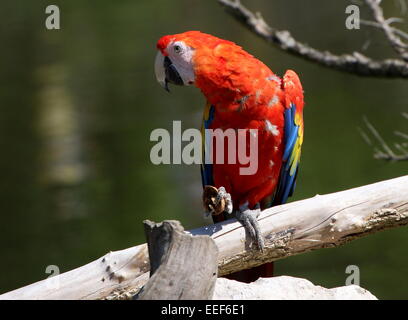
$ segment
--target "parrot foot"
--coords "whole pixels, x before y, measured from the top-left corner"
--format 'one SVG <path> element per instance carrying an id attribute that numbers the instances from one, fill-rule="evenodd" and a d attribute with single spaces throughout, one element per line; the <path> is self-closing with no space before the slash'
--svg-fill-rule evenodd
<path id="1" fill-rule="evenodd" d="M 225 188 L 221 186 L 219 189 L 212 186 L 205 186 L 203 195 L 203 199 L 205 210 L 205 216 L 208 217 L 211 215 L 218 215 L 224 212 L 228 214 L 232 214 L 233 208 L 232 199 L 230 194 L 226 192 Z"/>
<path id="2" fill-rule="evenodd" d="M 264 242 L 263 236 L 262 237 L 258 221 L 257 220 L 261 212 L 259 202 L 254 209 L 248 209 L 248 203 L 244 203 L 246 204 L 241 205 L 239 209 L 236 213 L 236 217 L 238 221 L 242 224 L 245 229 L 249 234 L 252 240 L 256 242 L 258 247 L 262 252 L 265 247 Z"/>

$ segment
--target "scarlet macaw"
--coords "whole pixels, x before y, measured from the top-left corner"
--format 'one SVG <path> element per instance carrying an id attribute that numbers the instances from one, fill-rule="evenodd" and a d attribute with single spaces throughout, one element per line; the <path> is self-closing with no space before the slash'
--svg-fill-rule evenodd
<path id="1" fill-rule="evenodd" d="M 157 43 L 158 52 L 155 64 L 156 79 L 168 90 L 168 83 L 179 85 L 194 85 L 201 90 L 207 101 L 204 112 L 203 129 L 258 129 L 258 171 L 252 175 L 240 175 L 240 164 L 202 164 L 202 173 L 203 186 L 210 185 L 218 189 L 218 200 L 224 198 L 227 202 L 231 199 L 237 217 L 262 249 L 263 241 L 257 221 L 261 209 L 286 202 L 293 192 L 297 175 L 303 139 L 303 90 L 297 74 L 291 70 L 287 71 L 282 79 L 275 75 L 267 66 L 234 43 L 197 31 L 190 31 L 183 33 L 164 36 Z M 242 272 L 236 279 L 249 282 L 260 276 L 271 276 L 271 264 L 253 269 L 244 276 Z M 212 215 L 215 221 L 224 220 L 232 210 L 232 206 L 226 206 L 225 212 L 219 216 Z"/>

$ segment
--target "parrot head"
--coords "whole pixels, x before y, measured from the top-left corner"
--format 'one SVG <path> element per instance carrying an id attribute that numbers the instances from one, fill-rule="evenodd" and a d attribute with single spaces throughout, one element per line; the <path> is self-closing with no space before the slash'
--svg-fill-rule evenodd
<path id="1" fill-rule="evenodd" d="M 225 61 L 229 60 L 225 53 L 231 53 L 232 49 L 238 50 L 244 52 L 240 47 L 229 41 L 218 38 L 214 36 L 197 31 L 189 31 L 179 34 L 162 36 L 157 43 L 157 47 L 158 51 L 155 62 L 155 72 L 157 81 L 169 92 L 168 84 L 171 83 L 177 85 L 194 85 L 203 90 L 205 85 L 214 82 L 214 76 L 219 77 L 223 75 L 220 71 L 224 69 Z M 216 81 L 218 87 L 220 82 Z M 222 46 L 224 50 L 219 50 Z M 229 49 L 225 50 L 228 46 Z"/>
<path id="2" fill-rule="evenodd" d="M 160 38 L 157 44 L 158 51 L 155 62 L 155 72 L 157 80 L 167 91 L 169 91 L 168 82 L 177 85 L 192 85 L 195 83 L 194 60 L 195 52 L 198 46 L 196 42 L 192 41 L 192 38 L 197 38 L 200 33 L 192 31 L 174 35 L 167 35 Z"/>

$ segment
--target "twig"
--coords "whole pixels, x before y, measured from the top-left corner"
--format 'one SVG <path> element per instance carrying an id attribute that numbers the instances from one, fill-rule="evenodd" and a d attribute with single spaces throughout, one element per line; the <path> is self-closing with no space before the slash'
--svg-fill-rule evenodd
<path id="1" fill-rule="evenodd" d="M 403 145 L 399 144 L 394 145 L 397 150 L 401 153 L 397 154 L 392 150 L 372 124 L 368 120 L 365 116 L 364 121 L 368 129 L 379 144 L 381 148 L 374 148 L 374 158 L 377 159 L 391 161 L 408 161 L 408 152 Z M 362 131 L 362 135 L 365 141 L 370 145 L 372 145 L 371 141 L 366 134 Z M 404 134 L 400 132 L 395 132 L 396 135 L 406 138 L 408 138 L 408 135 Z"/>
<path id="2" fill-rule="evenodd" d="M 398 3 L 402 14 L 405 14 L 407 10 L 407 7 L 406 0 L 397 0 L 396 2 Z"/>
<path id="3" fill-rule="evenodd" d="M 398 78 L 408 78 L 408 63 L 401 59 L 385 59 L 380 61 L 372 59 L 358 52 L 350 54 L 337 55 L 327 51 L 320 51 L 304 43 L 298 41 L 286 30 L 278 30 L 267 24 L 260 14 L 255 14 L 241 4 L 240 0 L 216 0 L 226 8 L 227 12 L 244 25 L 248 29 L 268 42 L 276 46 L 282 50 L 294 55 L 330 68 L 363 76 L 379 77 Z"/>
<path id="4" fill-rule="evenodd" d="M 390 23 L 392 23 L 392 18 L 386 20 L 384 17 L 382 8 L 379 5 L 381 1 L 375 0 L 365 0 L 366 5 L 371 9 L 373 16 L 375 20 L 383 31 L 388 40 L 390 44 L 399 55 L 406 61 L 408 61 L 408 53 L 407 51 L 408 45 L 402 42 L 402 40 L 394 33 L 394 29 L 390 27 Z"/>
<path id="5" fill-rule="evenodd" d="M 390 26 L 391 30 L 397 35 L 402 38 L 406 40 L 408 40 L 408 33 L 405 32 L 401 30 Z M 380 24 L 378 22 L 366 20 L 361 19 L 360 22 L 363 25 L 365 25 L 377 28 L 382 28 Z"/>
<path id="6" fill-rule="evenodd" d="M 395 131 L 394 134 L 408 140 L 408 134 L 403 133 L 398 131 Z"/>

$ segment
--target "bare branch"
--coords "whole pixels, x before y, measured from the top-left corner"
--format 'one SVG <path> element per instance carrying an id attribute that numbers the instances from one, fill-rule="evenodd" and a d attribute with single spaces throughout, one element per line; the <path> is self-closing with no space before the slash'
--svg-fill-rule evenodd
<path id="1" fill-rule="evenodd" d="M 375 20 L 383 31 L 387 38 L 389 42 L 396 52 L 406 61 L 408 61 L 408 53 L 407 51 L 408 45 L 402 42 L 402 40 L 395 34 L 393 29 L 390 25 L 396 18 L 391 18 L 386 20 L 384 17 L 382 8 L 380 6 L 380 1 L 376 0 L 365 0 L 366 5 L 371 9 L 373 16 Z"/>
<path id="2" fill-rule="evenodd" d="M 390 26 L 391 30 L 397 35 L 402 38 L 406 40 L 408 40 L 408 33 L 405 32 L 401 30 Z M 377 28 L 382 28 L 382 27 L 379 23 L 374 21 L 364 20 L 363 19 L 359 21 L 361 24 Z"/>
<path id="3" fill-rule="evenodd" d="M 400 8 L 402 14 L 405 14 L 407 10 L 407 7 L 406 0 L 399 0 L 395 1 L 397 2 Z"/>
<path id="4" fill-rule="evenodd" d="M 408 134 L 403 133 L 398 131 L 395 131 L 395 135 L 396 135 L 408 140 Z"/>
<path id="5" fill-rule="evenodd" d="M 241 4 L 239 0 L 216 0 L 226 8 L 227 12 L 244 25 L 248 29 L 268 42 L 276 46 L 280 49 L 291 54 L 319 64 L 326 67 L 363 76 L 379 77 L 398 78 L 408 78 L 408 63 L 401 59 L 388 59 L 377 61 L 357 52 L 350 54 L 337 55 L 327 51 L 320 51 L 304 43 L 298 41 L 286 30 L 278 30 L 267 24 L 260 14 L 255 14 Z"/>
<path id="6" fill-rule="evenodd" d="M 395 155 L 388 154 L 386 153 L 378 152 L 373 156 L 377 159 L 383 160 L 396 162 L 399 161 L 408 161 L 408 152 L 407 154 Z"/>
<path id="7" fill-rule="evenodd" d="M 396 149 L 401 153 L 396 154 L 389 146 L 382 137 L 372 124 L 370 123 L 366 117 L 364 117 L 364 121 L 368 129 L 379 145 L 379 148 L 376 147 L 374 150 L 374 158 L 377 159 L 391 161 L 408 161 L 408 152 L 405 148 L 405 144 L 394 144 L 395 149 Z M 372 145 L 371 141 L 365 133 L 361 132 L 364 139 L 369 145 Z M 408 140 L 408 135 L 397 131 L 395 134 L 404 138 Z"/>

